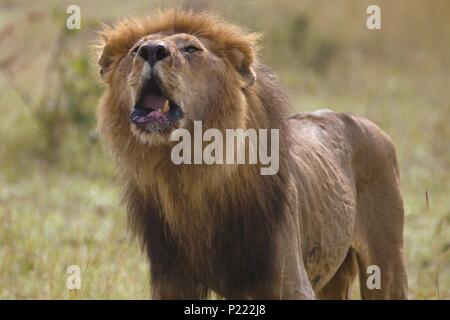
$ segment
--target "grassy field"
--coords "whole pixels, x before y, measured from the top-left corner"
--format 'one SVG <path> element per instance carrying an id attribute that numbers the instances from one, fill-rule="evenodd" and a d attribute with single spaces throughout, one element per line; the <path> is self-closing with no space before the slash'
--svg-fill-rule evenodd
<path id="1" fill-rule="evenodd" d="M 45 299 L 52 298 L 105 299 L 149 298 L 147 266 L 138 244 L 128 233 L 125 213 L 114 178 L 114 161 L 101 147 L 95 133 L 95 108 L 101 89 L 97 76 L 97 68 L 88 51 L 101 22 L 110 22 L 123 15 L 149 12 L 156 7 L 174 5 L 165 1 L 95 1 L 0 1 L 0 299 Z M 377 1 L 382 11 L 382 30 L 372 31 L 366 28 L 366 7 L 373 2 L 355 0 L 259 1 L 199 1 L 199 6 L 205 6 L 232 21 L 264 34 L 260 55 L 275 69 L 290 92 L 293 112 L 325 108 L 366 116 L 386 131 L 393 139 L 398 149 L 406 211 L 406 252 L 411 299 L 450 299 L 450 124 L 450 2 L 443 0 L 411 0 Z M 81 5 L 82 30 L 70 31 L 65 29 L 66 7 L 75 3 Z M 79 265 L 82 272 L 82 290 L 68 290 L 66 286 L 68 265 Z"/>

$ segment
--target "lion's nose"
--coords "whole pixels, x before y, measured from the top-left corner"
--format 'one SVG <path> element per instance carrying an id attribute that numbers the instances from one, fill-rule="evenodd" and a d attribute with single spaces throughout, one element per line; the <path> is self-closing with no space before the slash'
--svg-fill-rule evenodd
<path id="1" fill-rule="evenodd" d="M 144 44 L 140 49 L 139 51 L 139 55 L 152 66 L 157 62 L 169 56 L 169 50 L 165 45 L 161 44 Z"/>

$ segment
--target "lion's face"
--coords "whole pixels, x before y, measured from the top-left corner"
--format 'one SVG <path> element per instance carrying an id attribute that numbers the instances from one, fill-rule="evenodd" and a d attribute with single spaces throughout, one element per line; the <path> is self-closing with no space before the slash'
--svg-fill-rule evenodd
<path id="1" fill-rule="evenodd" d="M 142 138 L 152 139 L 152 135 L 166 134 L 175 128 L 187 125 L 188 121 L 195 120 L 204 120 L 207 116 L 208 110 L 205 106 L 210 105 L 211 93 L 211 81 L 215 82 L 219 81 L 223 64 L 207 47 L 207 42 L 189 34 L 178 34 L 166 36 L 159 34 L 143 37 L 130 50 L 128 54 L 131 61 L 131 65 L 128 77 L 128 84 L 132 93 L 134 103 L 130 110 L 130 116 L 132 132 Z"/>
<path id="2" fill-rule="evenodd" d="M 225 128 L 240 127 L 244 121 L 246 104 L 243 90 L 254 84 L 255 76 L 252 66 L 254 61 L 253 50 L 254 35 L 244 33 L 232 26 L 224 24 L 216 25 L 213 18 L 178 13 L 174 13 L 171 19 L 166 15 L 151 19 L 126 21 L 105 32 L 105 40 L 99 62 L 103 78 L 109 87 L 100 106 L 99 122 L 102 127 L 113 119 L 123 127 L 127 126 L 130 132 L 141 142 L 151 145 L 170 142 L 170 134 L 177 128 L 192 129 L 192 121 L 202 121 L 204 127 Z"/>

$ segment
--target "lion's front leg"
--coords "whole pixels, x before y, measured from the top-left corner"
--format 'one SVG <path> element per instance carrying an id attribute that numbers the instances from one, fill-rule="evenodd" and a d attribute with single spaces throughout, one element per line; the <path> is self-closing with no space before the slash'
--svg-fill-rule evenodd
<path id="1" fill-rule="evenodd" d="M 285 256 L 275 262 L 274 270 L 274 275 L 264 283 L 261 284 L 247 292 L 232 292 L 224 297 L 227 299 L 240 299 L 263 300 L 311 300 L 316 298 L 311 284 L 305 269 L 300 254 L 293 252 L 287 254 L 284 251 Z"/>
<path id="2" fill-rule="evenodd" d="M 189 266 L 179 248 L 175 244 L 174 239 L 170 238 L 169 233 L 163 231 L 163 227 L 161 224 L 160 228 L 153 228 L 151 239 L 148 240 L 147 253 L 150 263 L 151 289 L 152 299 L 169 299 L 173 300 L 188 299 L 194 300 L 205 299 L 208 291 L 207 288 L 200 284 L 193 271 Z"/>
<path id="3" fill-rule="evenodd" d="M 195 300 L 206 299 L 208 291 L 205 287 L 199 284 L 191 275 L 171 274 L 167 274 L 162 277 L 157 277 L 152 273 L 151 294 L 152 300 Z"/>
<path id="4" fill-rule="evenodd" d="M 246 298 L 254 300 L 312 300 L 316 298 L 308 279 L 304 278 L 300 279 L 285 281 L 277 281 L 260 287 L 251 292 Z"/>
<path id="5" fill-rule="evenodd" d="M 273 240 L 276 241 L 276 253 L 272 267 L 273 271 L 272 276 L 266 279 L 256 287 L 247 292 L 243 296 L 241 292 L 237 292 L 233 295 L 226 297 L 227 299 L 234 298 L 252 299 L 273 300 L 307 300 L 316 299 L 315 294 L 304 265 L 302 254 L 299 228 L 294 218 L 292 223 L 288 223 L 286 228 Z"/>
<path id="6" fill-rule="evenodd" d="M 163 219 L 159 209 L 153 204 L 156 202 L 147 199 L 141 195 L 138 189 L 134 184 L 130 184 L 127 189 L 128 207 L 130 217 L 131 227 L 140 234 L 144 249 L 150 263 L 151 293 L 152 299 L 205 299 L 207 295 L 207 289 L 199 283 L 194 276 L 194 272 L 189 268 L 185 258 Z"/>
<path id="7" fill-rule="evenodd" d="M 286 247 L 280 252 L 282 257 L 280 257 L 276 267 L 276 275 L 267 290 L 258 290 L 254 292 L 252 298 L 259 299 L 303 300 L 307 300 L 316 299 L 315 294 L 304 266 L 301 254 L 295 249 L 291 247 Z"/>
<path id="8" fill-rule="evenodd" d="M 201 284 L 195 276 L 193 271 L 185 260 L 178 247 L 174 243 L 173 239 L 168 238 L 168 234 L 159 230 L 153 230 L 152 241 L 148 241 L 147 252 L 150 263 L 151 291 L 152 299 L 163 300 L 169 299 L 172 300 L 189 299 L 194 300 L 205 299 L 208 291 L 206 287 Z"/>
<path id="9" fill-rule="evenodd" d="M 291 214 L 287 214 L 285 226 L 274 239 L 276 242 L 276 258 L 274 262 L 274 277 L 268 284 L 256 290 L 252 293 L 252 298 L 257 299 L 274 299 L 291 300 L 296 299 L 307 300 L 316 299 L 315 293 L 307 273 L 304 263 L 302 253 L 301 228 L 297 218 L 298 206 L 298 202 L 296 189 L 291 179 L 290 190 L 291 190 L 289 204 L 286 209 Z"/>

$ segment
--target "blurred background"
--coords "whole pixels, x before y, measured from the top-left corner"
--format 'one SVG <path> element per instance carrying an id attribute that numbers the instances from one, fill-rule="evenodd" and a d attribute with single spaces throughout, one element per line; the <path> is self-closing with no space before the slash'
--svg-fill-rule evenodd
<path id="1" fill-rule="evenodd" d="M 94 129 L 96 104 L 101 92 L 96 62 L 89 49 L 102 22 L 110 23 L 123 16 L 151 12 L 157 8 L 180 6 L 196 10 L 209 9 L 235 23 L 264 34 L 260 55 L 279 75 L 290 94 L 293 112 L 327 108 L 365 116 L 376 123 L 392 137 L 398 150 L 406 212 L 406 253 L 411 299 L 450 299 L 450 74 L 450 2 L 445 0 L 345 0 L 137 1 L 34 1 L 0 0 L 0 299 L 103 298 L 149 298 L 147 266 L 138 244 L 127 231 L 126 216 L 114 178 L 114 160 L 101 148 Z M 81 7 L 81 30 L 66 30 L 66 7 L 75 3 Z M 79 265 L 82 273 L 82 290 L 68 290 L 66 286 L 68 265 Z M 381 7 L 382 30 L 368 30 L 366 9 L 372 3 Z"/>

